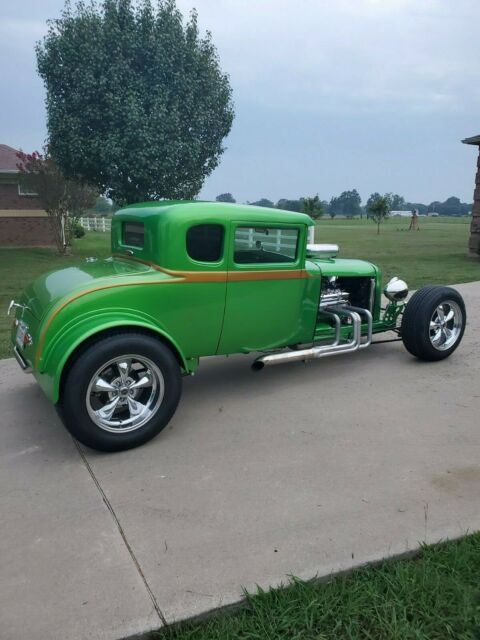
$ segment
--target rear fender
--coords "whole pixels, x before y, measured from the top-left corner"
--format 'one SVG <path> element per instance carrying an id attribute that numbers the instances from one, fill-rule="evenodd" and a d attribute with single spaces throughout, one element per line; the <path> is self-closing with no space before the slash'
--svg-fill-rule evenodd
<path id="1" fill-rule="evenodd" d="M 187 358 L 174 338 L 155 320 L 142 312 L 125 309 L 110 309 L 104 312 L 89 312 L 76 317 L 64 325 L 61 329 L 54 331 L 51 327 L 49 339 L 46 343 L 38 367 L 38 375 L 43 389 L 54 403 L 58 402 L 60 394 L 60 386 L 63 372 L 66 365 L 76 350 L 87 340 L 113 329 L 126 328 L 137 328 L 153 332 L 165 342 L 170 345 L 178 358 L 181 367 L 185 373 L 191 373 L 196 369 L 197 359 Z"/>

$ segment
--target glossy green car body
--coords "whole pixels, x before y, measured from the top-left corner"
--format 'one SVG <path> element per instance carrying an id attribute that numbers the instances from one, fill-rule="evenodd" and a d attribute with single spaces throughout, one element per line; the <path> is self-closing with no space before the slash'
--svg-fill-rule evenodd
<path id="1" fill-rule="evenodd" d="M 371 283 L 370 305 L 374 333 L 392 328 L 396 321 L 395 305 L 382 317 L 380 308 L 381 288 L 379 268 L 365 261 L 307 256 L 307 240 L 312 221 L 307 215 L 258 207 L 204 202 L 153 202 L 130 206 L 115 213 L 112 223 L 112 257 L 106 260 L 87 261 L 77 266 L 47 273 L 28 287 L 18 302 L 11 335 L 18 360 L 30 368 L 48 397 L 55 403 L 60 399 L 64 371 L 83 347 L 93 339 L 120 328 L 136 328 L 157 337 L 171 348 L 185 374 L 193 372 L 202 356 L 269 350 L 331 339 L 334 333 L 332 324 L 317 317 L 322 283 L 331 278 L 361 278 Z M 221 255 L 215 260 L 192 259 L 186 247 L 188 231 L 199 225 L 217 225 L 222 235 Z M 246 237 L 261 234 L 273 246 L 275 229 L 278 237 L 296 237 L 296 248 L 289 261 L 245 263 L 245 257 L 261 250 Z M 140 229 L 143 224 L 142 237 L 126 236 L 126 229 Z M 250 243 L 243 252 L 234 253 L 235 242 Z M 347 324 L 341 327 L 342 337 L 348 338 L 351 327 Z M 25 336 L 18 341 L 19 322 Z M 244 256 L 240 264 L 234 258 L 240 254 Z"/>

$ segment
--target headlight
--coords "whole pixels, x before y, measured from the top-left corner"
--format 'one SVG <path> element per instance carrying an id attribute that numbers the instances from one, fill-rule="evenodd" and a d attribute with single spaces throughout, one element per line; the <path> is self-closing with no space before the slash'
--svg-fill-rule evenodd
<path id="1" fill-rule="evenodd" d="M 403 300 L 407 297 L 408 293 L 408 287 L 406 283 L 402 280 L 397 277 L 393 277 L 386 285 L 384 289 L 384 294 L 390 301 L 394 302 L 398 302 Z"/>

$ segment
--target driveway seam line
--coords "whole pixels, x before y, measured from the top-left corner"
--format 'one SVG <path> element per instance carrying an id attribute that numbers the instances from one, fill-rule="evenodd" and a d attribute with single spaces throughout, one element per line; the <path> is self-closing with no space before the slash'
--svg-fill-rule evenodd
<path id="1" fill-rule="evenodd" d="M 149 584 L 137 558 L 126 536 L 125 532 L 113 507 L 103 489 L 86 457 L 85 453 L 80 444 L 73 438 L 72 438 L 82 460 L 96 487 L 99 492 L 115 523 L 122 539 L 133 562 L 143 582 L 154 608 L 157 615 L 164 626 L 167 627 L 168 623 Z"/>

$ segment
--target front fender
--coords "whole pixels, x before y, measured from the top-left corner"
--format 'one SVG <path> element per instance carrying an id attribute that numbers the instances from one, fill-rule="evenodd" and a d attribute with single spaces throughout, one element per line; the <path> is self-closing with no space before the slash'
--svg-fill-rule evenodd
<path id="1" fill-rule="evenodd" d="M 123 308 L 107 309 L 109 310 L 89 311 L 71 318 L 59 328 L 53 326 L 49 328 L 43 349 L 39 356 L 38 364 L 34 373 L 47 396 L 55 403 L 59 401 L 60 384 L 62 373 L 65 365 L 75 350 L 86 340 L 107 330 L 122 327 L 136 327 L 146 329 L 154 332 L 170 343 L 178 353 L 182 367 L 188 373 L 195 369 L 196 361 L 187 358 L 177 342 L 156 319 L 141 311 Z"/>

